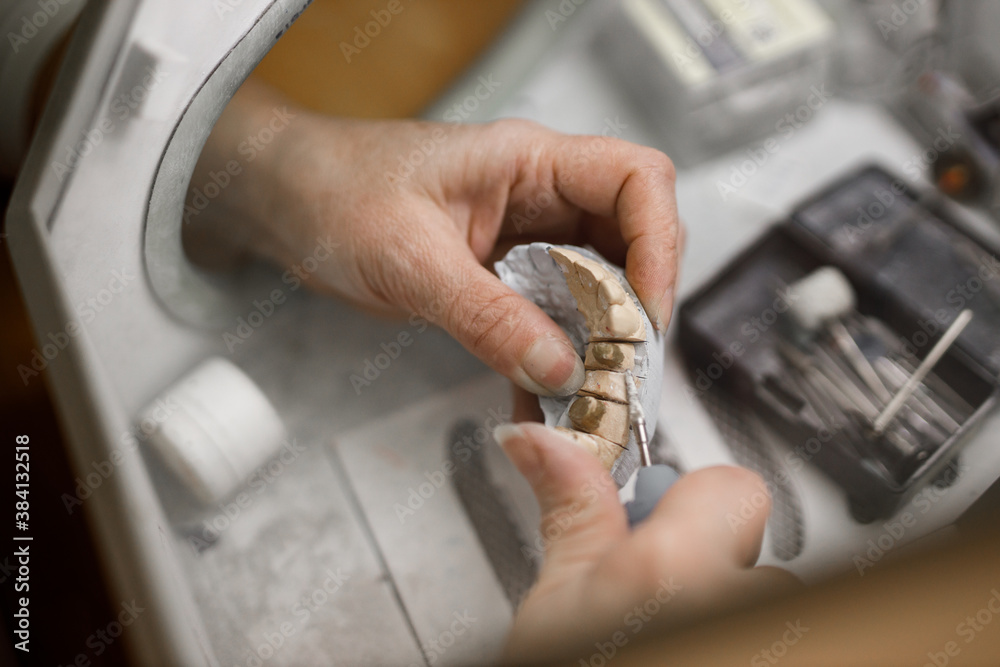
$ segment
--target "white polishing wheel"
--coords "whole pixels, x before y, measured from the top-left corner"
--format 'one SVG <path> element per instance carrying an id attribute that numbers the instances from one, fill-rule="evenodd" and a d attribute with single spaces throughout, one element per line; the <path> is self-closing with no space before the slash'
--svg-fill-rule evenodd
<path id="1" fill-rule="evenodd" d="M 814 271 L 790 286 L 790 292 L 796 299 L 789 312 L 798 326 L 811 334 L 816 333 L 825 322 L 842 317 L 853 310 L 856 302 L 854 290 L 845 275 L 835 267 L 825 266 Z"/>

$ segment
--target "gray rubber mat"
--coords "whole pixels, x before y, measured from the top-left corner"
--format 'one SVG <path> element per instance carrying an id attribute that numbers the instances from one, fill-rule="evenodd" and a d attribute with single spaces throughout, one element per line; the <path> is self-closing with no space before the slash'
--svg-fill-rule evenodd
<path id="1" fill-rule="evenodd" d="M 535 562 L 526 555 L 527 544 L 518 530 L 510 504 L 503 491 L 492 482 L 486 468 L 484 448 L 453 447 L 453 443 L 461 443 L 468 438 L 473 438 L 480 425 L 468 419 L 460 419 L 453 425 L 446 442 L 448 458 L 455 466 L 452 482 L 467 515 L 506 595 L 515 609 L 536 580 L 537 570 Z"/>
<path id="2" fill-rule="evenodd" d="M 804 546 L 804 525 L 800 498 L 789 482 L 790 476 L 779 461 L 775 459 L 765 443 L 762 428 L 757 419 L 717 390 L 703 392 L 701 399 L 737 463 L 758 473 L 765 480 L 772 496 L 772 511 L 767 523 L 772 535 L 772 547 L 775 556 L 784 561 L 792 560 L 801 554 Z"/>

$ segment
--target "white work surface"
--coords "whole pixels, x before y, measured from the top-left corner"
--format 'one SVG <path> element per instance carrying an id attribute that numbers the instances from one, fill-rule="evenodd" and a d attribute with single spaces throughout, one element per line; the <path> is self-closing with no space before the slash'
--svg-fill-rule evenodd
<path id="1" fill-rule="evenodd" d="M 182 495 L 153 459 L 145 458 L 171 526 L 159 528 L 164 550 L 176 554 L 178 585 L 191 587 L 197 608 L 185 620 L 206 643 L 207 660 L 225 665 L 436 664 L 484 663 L 498 654 L 512 611 L 448 482 L 437 489 L 416 513 L 403 522 L 393 507 L 442 467 L 449 428 L 461 416 L 481 422 L 492 408 L 502 413 L 510 401 L 506 384 L 440 331 L 369 317 L 346 305 L 301 291 L 288 294 L 289 300 L 230 355 L 218 337 L 198 348 L 228 356 L 251 376 L 274 403 L 301 452 L 275 468 L 265 484 L 246 489 L 250 502 L 235 509 L 229 504 L 198 514 L 178 501 Z M 873 106 L 834 99 L 824 104 L 813 120 L 786 139 L 740 189 L 724 202 L 716 184 L 747 158 L 744 148 L 678 173 L 677 198 L 688 234 L 679 302 L 801 199 L 856 166 L 876 160 L 894 172 L 922 150 L 887 113 Z M 592 49 L 589 41 L 600 11 L 590 2 L 553 27 L 544 13 L 560 2 L 532 4 L 487 58 L 425 116 L 442 121 L 449 107 L 468 98 L 483 75 L 501 83 L 491 98 L 478 102 L 474 122 L 505 116 L 527 117 L 562 131 L 597 134 L 621 128 L 621 138 L 657 147 L 665 146 Z M 805 515 L 805 549 L 797 559 L 781 564 L 807 579 L 852 568 L 851 556 L 883 531 L 882 525 L 861 526 L 850 520 L 841 492 L 809 467 L 793 478 Z M 733 460 L 705 411 L 682 394 L 686 379 L 674 345 L 668 349 L 660 422 L 685 470 Z M 981 437 L 967 448 L 966 459 L 976 461 L 901 541 L 912 541 L 943 525 L 990 485 L 1000 467 L 1000 449 Z M 368 385 L 357 391 L 351 380 L 404 331 L 415 339 Z M 121 353 L 110 335 L 94 342 L 94 354 L 108 360 L 130 353 L 155 359 L 150 346 Z M 114 376 L 124 413 L 131 413 L 156 393 L 129 391 L 126 380 Z M 531 499 L 512 481 L 519 517 L 531 517 Z M 176 364 L 157 376 L 162 387 L 188 370 Z M 223 526 L 214 540 L 205 540 L 205 521 Z M 123 296 L 121 322 L 139 319 Z M 767 538 L 761 562 L 776 563 Z M 1000 433 L 994 418 L 981 432 Z M 503 463 L 490 451 L 496 470 Z"/>
<path id="2" fill-rule="evenodd" d="M 270 661 L 270 665 L 314 662 L 420 663 L 419 643 L 433 664 L 465 664 L 497 656 L 512 612 L 449 482 L 443 485 L 411 516 L 402 521 L 395 508 L 443 465 L 448 428 L 463 415 L 481 423 L 489 409 L 509 405 L 505 381 L 489 373 L 437 330 L 418 334 L 410 324 L 378 322 L 313 296 L 292 304 L 236 358 L 274 398 L 291 431 L 310 443 L 310 453 L 210 549 L 187 562 L 199 590 L 210 637 L 224 663 L 245 664 L 251 648 L 289 616 L 294 601 L 318 585 L 325 567 L 343 567 L 351 579 Z M 836 99 L 827 102 L 812 121 L 780 142 L 780 148 L 725 202 L 717 188 L 746 157 L 745 148 L 678 173 L 677 198 L 688 232 L 680 300 L 806 196 L 855 167 L 874 160 L 896 172 L 922 149 L 886 112 L 873 106 Z M 529 13 L 496 51 L 426 117 L 437 119 L 474 90 L 478 76 L 492 75 L 502 86 L 481 107 L 476 121 L 513 115 L 528 118 L 565 132 L 598 134 L 619 127 L 623 139 L 658 147 L 665 146 L 588 45 L 594 19 L 582 10 L 552 31 L 541 12 Z M 807 532 L 802 556 L 786 564 L 773 557 L 766 541 L 761 561 L 782 565 L 808 579 L 850 568 L 860 545 L 884 532 L 881 523 L 863 527 L 850 519 L 841 491 L 809 467 L 793 481 L 801 499 Z M 682 394 L 687 381 L 675 346 L 669 349 L 660 421 L 686 469 L 733 461 L 705 411 Z M 981 439 L 967 451 L 983 465 L 964 474 L 903 539 L 909 543 L 938 527 L 988 487 L 1000 466 L 1000 450 Z M 358 398 L 349 379 L 404 330 L 417 339 Z M 448 634 L 458 613 L 476 619 L 451 643 Z"/>
<path id="3" fill-rule="evenodd" d="M 273 397 L 293 432 L 313 434 L 314 451 L 273 488 L 273 505 L 250 508 L 260 516 L 233 525 L 218 545 L 190 563 L 202 591 L 209 633 L 220 654 L 244 665 L 248 649 L 287 617 L 294 600 L 317 586 L 324 567 L 339 566 L 352 573 L 349 585 L 272 659 L 273 664 L 295 664 L 323 655 L 380 663 L 420 661 L 414 635 L 435 664 L 465 664 L 497 655 L 511 610 L 449 482 L 437 490 L 414 515 L 402 520 L 394 508 L 443 466 L 448 428 L 463 415 L 482 422 L 488 409 L 507 405 L 508 393 L 503 379 L 488 375 L 449 392 L 442 391 L 483 370 L 465 351 L 434 330 L 418 334 L 410 324 L 381 323 L 316 298 L 306 298 L 286 310 L 277 324 L 237 358 Z M 677 197 L 689 233 L 680 293 L 682 299 L 806 195 L 858 165 L 875 160 L 895 171 L 922 149 L 885 112 L 869 105 L 832 100 L 804 127 L 788 138 L 727 202 L 717 187 L 746 156 L 743 149 L 678 174 Z M 506 96 L 490 116 L 520 115 L 567 132 L 600 133 L 610 126 L 623 127 L 622 138 L 654 146 L 663 145 L 583 40 L 569 34 L 521 82 L 496 69 L 504 60 L 485 63 L 476 74 L 494 74 Z M 883 533 L 882 525 L 860 526 L 850 519 L 841 493 L 819 473 L 809 469 L 795 478 L 807 525 L 804 553 L 793 562 L 780 563 L 765 546 L 762 561 L 782 565 L 807 578 L 852 567 L 851 558 L 866 541 Z M 660 421 L 688 469 L 733 461 L 706 413 L 682 393 L 687 381 L 675 348 L 670 349 Z M 905 537 L 907 542 L 922 536 L 987 488 L 1000 462 L 1000 452 L 978 459 L 993 464 L 966 473 Z M 405 330 L 418 339 L 356 398 L 349 378 Z M 477 619 L 445 650 L 433 642 L 448 633 L 458 613 Z M 579 26 L 568 20 L 559 30 L 587 30 L 584 15 Z M 255 623 L 247 626 L 247 606 L 253 604 Z M 351 424 L 359 427 L 344 435 L 332 436 Z"/>

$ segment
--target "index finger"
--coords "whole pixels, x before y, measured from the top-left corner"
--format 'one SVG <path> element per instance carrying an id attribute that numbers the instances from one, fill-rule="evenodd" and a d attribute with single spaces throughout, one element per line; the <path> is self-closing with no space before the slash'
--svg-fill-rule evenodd
<path id="1" fill-rule="evenodd" d="M 554 186 L 561 196 L 576 206 L 597 216 L 616 218 L 623 239 L 628 245 L 626 260 L 626 276 L 657 329 L 663 331 L 668 323 L 672 311 L 678 259 L 679 225 L 674 187 L 675 169 L 670 159 L 660 151 L 617 139 L 595 136 L 570 136 L 550 145 L 547 158 L 551 167 Z"/>

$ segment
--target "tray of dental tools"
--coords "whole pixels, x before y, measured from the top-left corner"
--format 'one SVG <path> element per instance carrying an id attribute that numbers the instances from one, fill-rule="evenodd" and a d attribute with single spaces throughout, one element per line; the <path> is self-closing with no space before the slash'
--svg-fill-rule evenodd
<path id="1" fill-rule="evenodd" d="M 931 195 L 920 195 L 879 167 L 869 166 L 847 176 L 796 208 L 789 219 L 773 227 L 683 304 L 679 312 L 679 342 L 695 393 L 711 390 L 755 411 L 790 448 L 808 452 L 807 459 L 843 489 L 854 517 L 863 523 L 888 516 L 929 481 L 943 486 L 956 468 L 960 449 L 997 401 L 1000 366 L 1000 263 L 997 251 L 964 230 Z"/>

